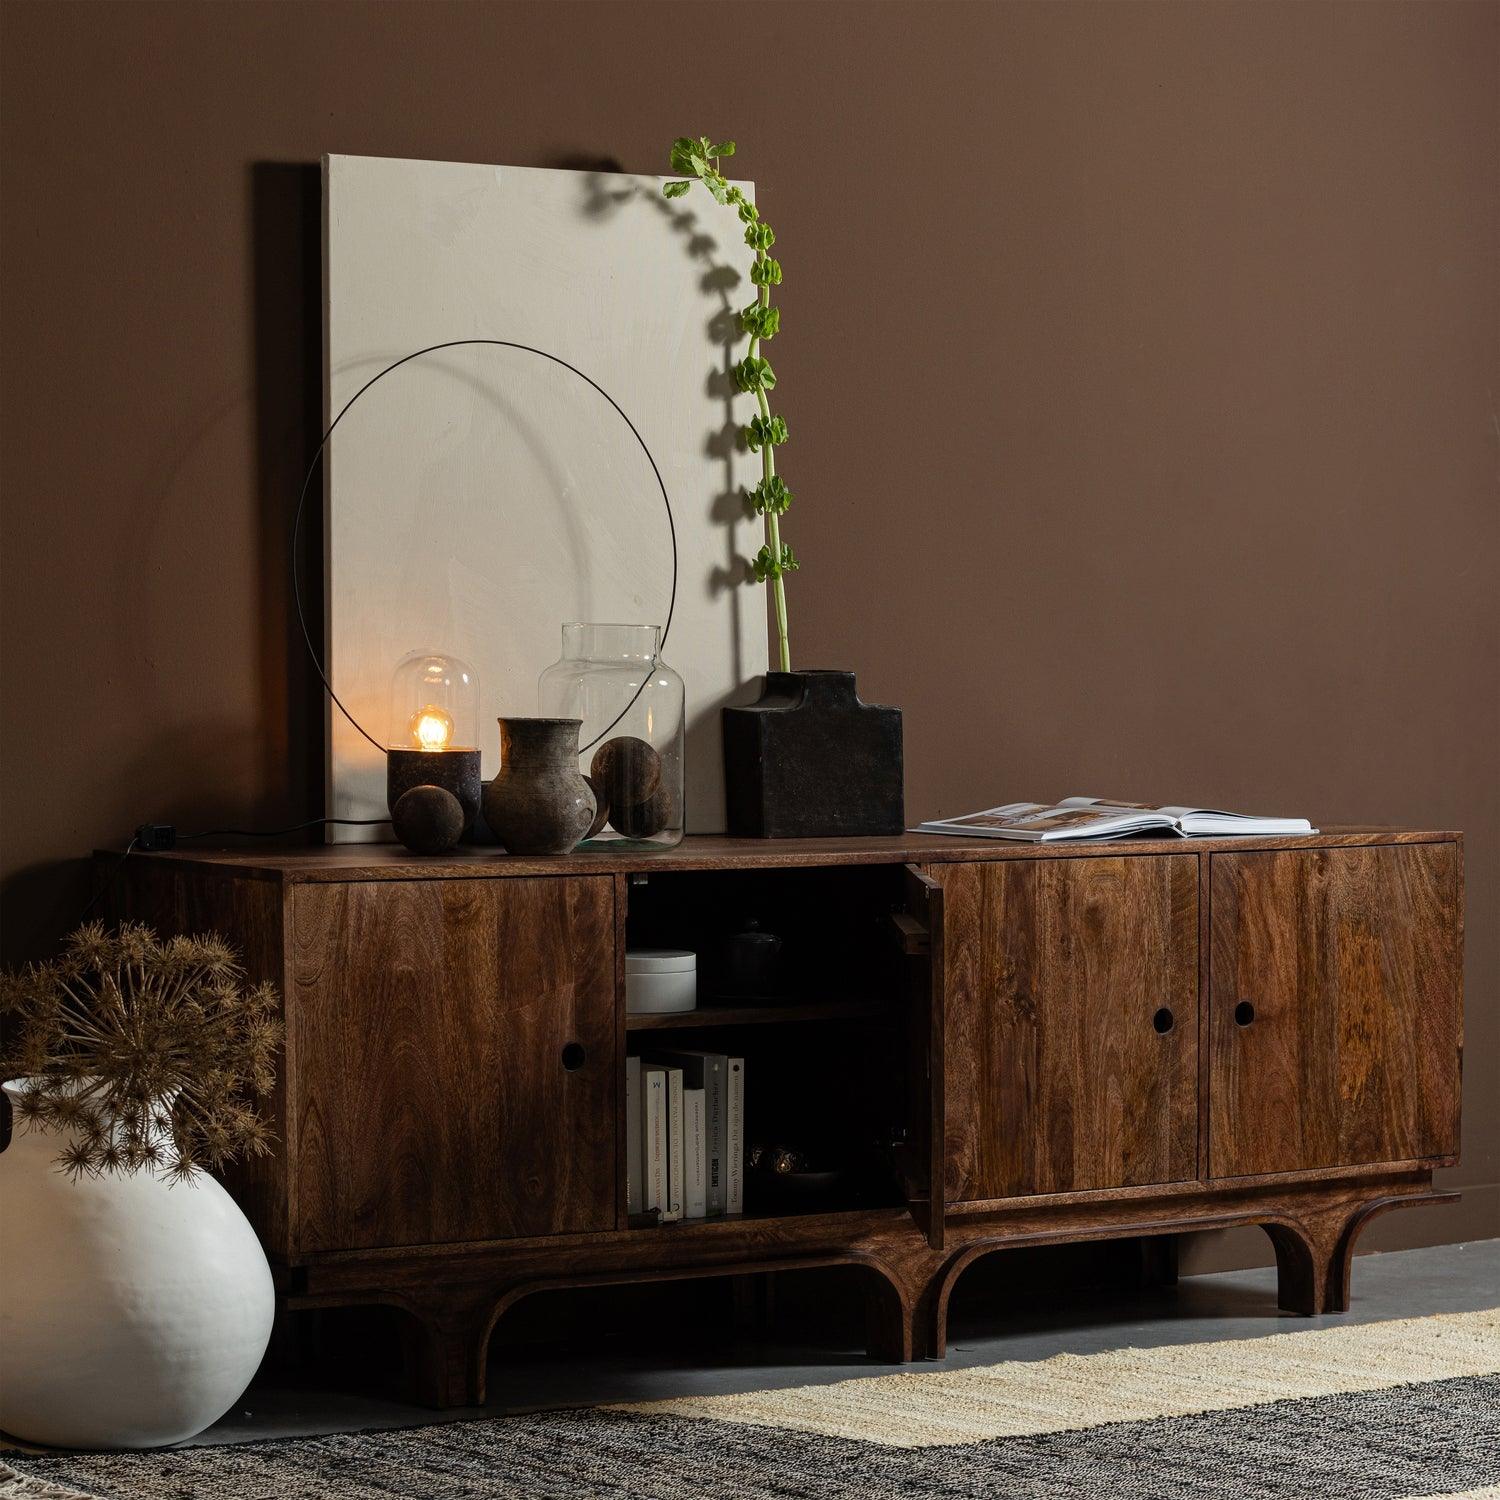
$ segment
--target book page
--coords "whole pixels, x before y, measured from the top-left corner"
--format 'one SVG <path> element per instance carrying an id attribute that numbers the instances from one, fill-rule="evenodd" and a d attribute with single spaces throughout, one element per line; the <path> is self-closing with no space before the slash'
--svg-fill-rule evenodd
<path id="1" fill-rule="evenodd" d="M 964 816 L 922 823 L 923 831 L 961 833 L 995 837 L 1012 837 L 1036 842 L 1084 837 L 1104 837 L 1174 826 L 1154 810 L 1119 806 L 1015 803 Z"/>

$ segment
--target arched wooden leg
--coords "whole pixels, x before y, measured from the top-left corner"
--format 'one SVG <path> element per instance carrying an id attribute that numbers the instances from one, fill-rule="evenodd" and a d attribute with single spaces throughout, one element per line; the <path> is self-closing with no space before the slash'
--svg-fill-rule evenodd
<path id="1" fill-rule="evenodd" d="M 414 1397 L 420 1404 L 441 1408 L 481 1405 L 485 1399 L 486 1360 L 496 1298 L 493 1290 L 477 1295 L 453 1291 L 403 1299 L 402 1306 L 411 1316 L 406 1350 Z"/>
<path id="2" fill-rule="evenodd" d="M 944 1282 L 941 1275 L 935 1274 L 928 1278 L 915 1302 L 913 1315 L 914 1333 L 914 1350 L 918 1355 L 934 1359 L 945 1358 L 947 1329 L 946 1298 L 943 1293 Z"/>
<path id="3" fill-rule="evenodd" d="M 866 1290 L 867 1350 L 872 1358 L 889 1363 L 906 1363 L 912 1360 L 920 1342 L 914 1326 L 912 1301 L 888 1274 L 872 1266 L 867 1268 Z"/>
<path id="4" fill-rule="evenodd" d="M 1355 1242 L 1370 1213 L 1362 1210 L 1345 1221 L 1331 1238 L 1328 1246 L 1324 1285 L 1323 1311 L 1329 1313 L 1347 1312 L 1350 1305 L 1350 1281 Z"/>
<path id="5" fill-rule="evenodd" d="M 1312 1317 L 1323 1310 L 1327 1270 L 1326 1259 L 1302 1227 L 1283 1223 L 1271 1223 L 1263 1226 L 1275 1250 L 1278 1275 L 1278 1305 L 1284 1310 Z"/>
<path id="6" fill-rule="evenodd" d="M 922 1300 L 926 1310 L 928 1349 L 931 1358 L 940 1359 L 946 1357 L 948 1321 L 952 1290 L 963 1271 L 986 1251 L 997 1247 L 984 1247 L 975 1245 L 957 1254 L 934 1272 L 924 1290 Z"/>
<path id="7" fill-rule="evenodd" d="M 1364 1223 L 1381 1205 L 1364 1205 L 1351 1214 L 1347 1211 L 1304 1219 L 1294 1228 L 1288 1225 L 1272 1224 L 1264 1226 L 1275 1248 L 1278 1267 L 1278 1301 L 1281 1308 L 1308 1316 L 1348 1311 L 1350 1303 L 1350 1274 L 1355 1242 Z"/>

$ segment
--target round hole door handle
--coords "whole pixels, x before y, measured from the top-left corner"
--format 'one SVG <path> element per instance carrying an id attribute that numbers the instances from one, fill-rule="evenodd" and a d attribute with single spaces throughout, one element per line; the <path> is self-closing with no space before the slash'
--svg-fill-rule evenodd
<path id="1" fill-rule="evenodd" d="M 1172 1010 L 1167 1007 L 1161 1007 L 1154 1014 L 1152 1023 L 1155 1030 L 1158 1034 L 1165 1035 L 1173 1029 L 1175 1019 Z"/>
<path id="2" fill-rule="evenodd" d="M 1247 1027 L 1253 1022 L 1256 1013 L 1254 1005 L 1248 1001 L 1241 1001 L 1236 1006 L 1234 1012 L 1234 1020 L 1239 1027 Z"/>
<path id="3" fill-rule="evenodd" d="M 568 1072 L 576 1071 L 581 1068 L 586 1060 L 586 1050 L 579 1042 L 573 1041 L 566 1044 L 561 1051 L 561 1060 L 563 1068 Z"/>

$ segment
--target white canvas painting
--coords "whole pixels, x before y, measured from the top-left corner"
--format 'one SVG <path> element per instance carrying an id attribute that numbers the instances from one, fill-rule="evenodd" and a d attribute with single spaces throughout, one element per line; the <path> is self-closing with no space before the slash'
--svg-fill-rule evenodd
<path id="1" fill-rule="evenodd" d="M 705 196 L 666 202 L 659 178 L 332 155 L 324 161 L 326 366 L 329 421 L 376 372 L 417 348 L 452 340 L 499 339 L 535 346 L 575 365 L 619 402 L 652 452 L 672 500 L 680 562 L 676 607 L 664 656 L 687 683 L 687 827 L 705 833 L 724 828 L 719 708 L 754 695 L 746 686 L 766 670 L 764 590 L 744 581 L 744 563 L 762 539 L 739 494 L 758 477 L 733 436 L 754 411 L 753 398 L 734 393 L 727 372 L 741 346 L 732 315 L 753 296 L 741 224 Z M 564 621 L 663 623 L 671 587 L 671 544 L 659 487 L 630 430 L 594 389 L 551 361 L 510 349 L 468 345 L 418 359 L 380 380 L 348 411 L 331 439 L 326 467 L 327 660 L 333 688 L 374 739 L 386 743 L 390 670 L 410 650 L 432 647 L 463 658 L 478 672 L 484 776 L 498 769 L 497 715 L 537 713 L 536 678 L 559 654 Z M 384 759 L 329 705 L 329 814 L 340 817 L 384 816 Z M 383 837 L 382 829 L 343 829 L 334 838 Z"/>

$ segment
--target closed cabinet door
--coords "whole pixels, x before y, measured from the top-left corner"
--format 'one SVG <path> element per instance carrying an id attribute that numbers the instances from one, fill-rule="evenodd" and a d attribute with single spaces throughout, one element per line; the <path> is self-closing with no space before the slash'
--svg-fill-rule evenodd
<path id="1" fill-rule="evenodd" d="M 288 1005 L 289 1123 L 297 1243 L 302 1252 L 440 1243 L 613 1228 L 615 1191 L 614 916 L 612 885 L 608 878 L 505 878 L 300 885 L 293 894 L 293 994 Z"/>
<path id="2" fill-rule="evenodd" d="M 944 1048 L 946 1196 L 949 1203 L 1193 1179 L 1197 1172 L 1197 856 L 1184 856 L 1068 857 L 934 865 L 944 893 Z"/>
<path id="3" fill-rule="evenodd" d="M 1452 843 L 1211 855 L 1210 1099 L 1209 1156 L 1212 1176 L 1227 1177 L 1366 1163 L 1420 1160 L 1456 1152 L 1461 1038 L 1459 933 L 1461 928 L 1459 851 Z"/>

